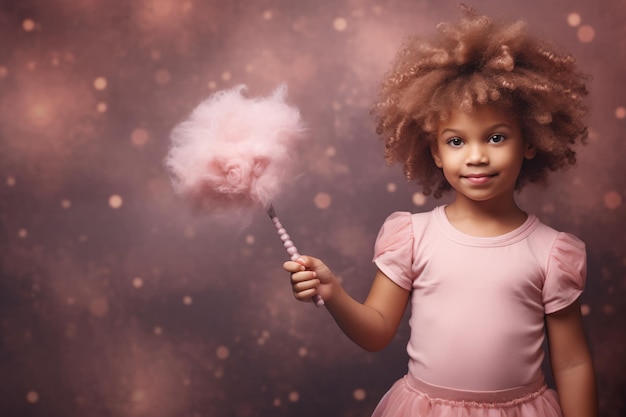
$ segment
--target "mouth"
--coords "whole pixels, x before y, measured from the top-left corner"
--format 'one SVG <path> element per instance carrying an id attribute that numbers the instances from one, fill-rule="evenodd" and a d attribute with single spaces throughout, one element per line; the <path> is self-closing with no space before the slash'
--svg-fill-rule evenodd
<path id="1" fill-rule="evenodd" d="M 471 174 L 467 175 L 460 176 L 462 177 L 460 178 L 464 179 L 473 184 L 478 184 L 476 185 L 484 184 L 488 182 L 493 178 L 497 176 L 497 174 Z"/>

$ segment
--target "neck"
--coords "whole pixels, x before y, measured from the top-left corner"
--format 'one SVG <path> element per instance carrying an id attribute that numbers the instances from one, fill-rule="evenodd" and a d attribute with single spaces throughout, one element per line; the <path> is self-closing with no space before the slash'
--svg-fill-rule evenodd
<path id="1" fill-rule="evenodd" d="M 493 236 L 503 234 L 515 229 L 523 224 L 527 217 L 526 213 L 520 209 L 512 195 L 486 201 L 477 201 L 469 199 L 457 193 L 455 201 L 446 207 L 446 214 L 451 224 L 460 230 L 471 235 L 482 236 Z"/>

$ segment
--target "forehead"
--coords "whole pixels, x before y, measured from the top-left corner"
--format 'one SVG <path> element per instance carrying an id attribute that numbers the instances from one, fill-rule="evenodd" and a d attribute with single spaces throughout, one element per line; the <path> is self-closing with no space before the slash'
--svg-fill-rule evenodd
<path id="1" fill-rule="evenodd" d="M 487 128 L 491 126 L 504 124 L 509 126 L 514 129 L 520 128 L 518 118 L 514 112 L 507 107 L 493 104 L 487 105 L 479 105 L 475 106 L 470 110 L 463 110 L 459 108 L 453 109 L 448 115 L 441 118 L 438 124 L 438 132 L 440 133 L 444 130 L 449 129 L 458 130 Z"/>

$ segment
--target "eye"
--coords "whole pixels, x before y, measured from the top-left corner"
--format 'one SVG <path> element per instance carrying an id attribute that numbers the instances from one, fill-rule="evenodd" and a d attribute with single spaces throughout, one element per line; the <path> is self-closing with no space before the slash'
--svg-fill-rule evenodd
<path id="1" fill-rule="evenodd" d="M 495 135 L 491 135 L 489 139 L 489 143 L 499 143 L 503 142 L 506 138 L 504 135 L 500 134 L 493 134 Z"/>
<path id="2" fill-rule="evenodd" d="M 463 142 L 463 141 L 461 138 L 457 137 L 453 137 L 453 138 L 448 139 L 446 143 L 451 146 L 454 147 L 458 147 L 462 146 Z"/>

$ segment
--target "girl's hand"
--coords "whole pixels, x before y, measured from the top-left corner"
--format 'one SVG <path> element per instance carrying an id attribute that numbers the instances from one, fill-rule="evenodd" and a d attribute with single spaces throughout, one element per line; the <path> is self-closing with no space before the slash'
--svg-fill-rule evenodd
<path id="1" fill-rule="evenodd" d="M 301 301 L 310 301 L 315 294 L 320 294 L 323 300 L 329 300 L 332 296 L 336 285 L 338 285 L 338 281 L 327 266 L 319 259 L 308 256 L 302 256 L 295 261 L 288 261 L 283 264 L 283 267 L 286 271 L 291 273 L 291 282 L 292 288 L 295 298 Z"/>
<path id="2" fill-rule="evenodd" d="M 378 351 L 387 346 L 394 336 L 401 320 L 409 299 L 410 291 L 403 289 L 391 280 L 381 271 L 377 272 L 368 295 L 364 303 L 358 302 L 345 292 L 339 281 L 325 264 L 319 259 L 308 256 L 302 256 L 295 261 L 285 262 L 283 266 L 285 270 L 291 273 L 291 283 L 295 298 L 301 301 L 309 301 L 316 293 L 321 296 L 327 310 L 345 334 L 359 346 L 369 351 Z"/>

